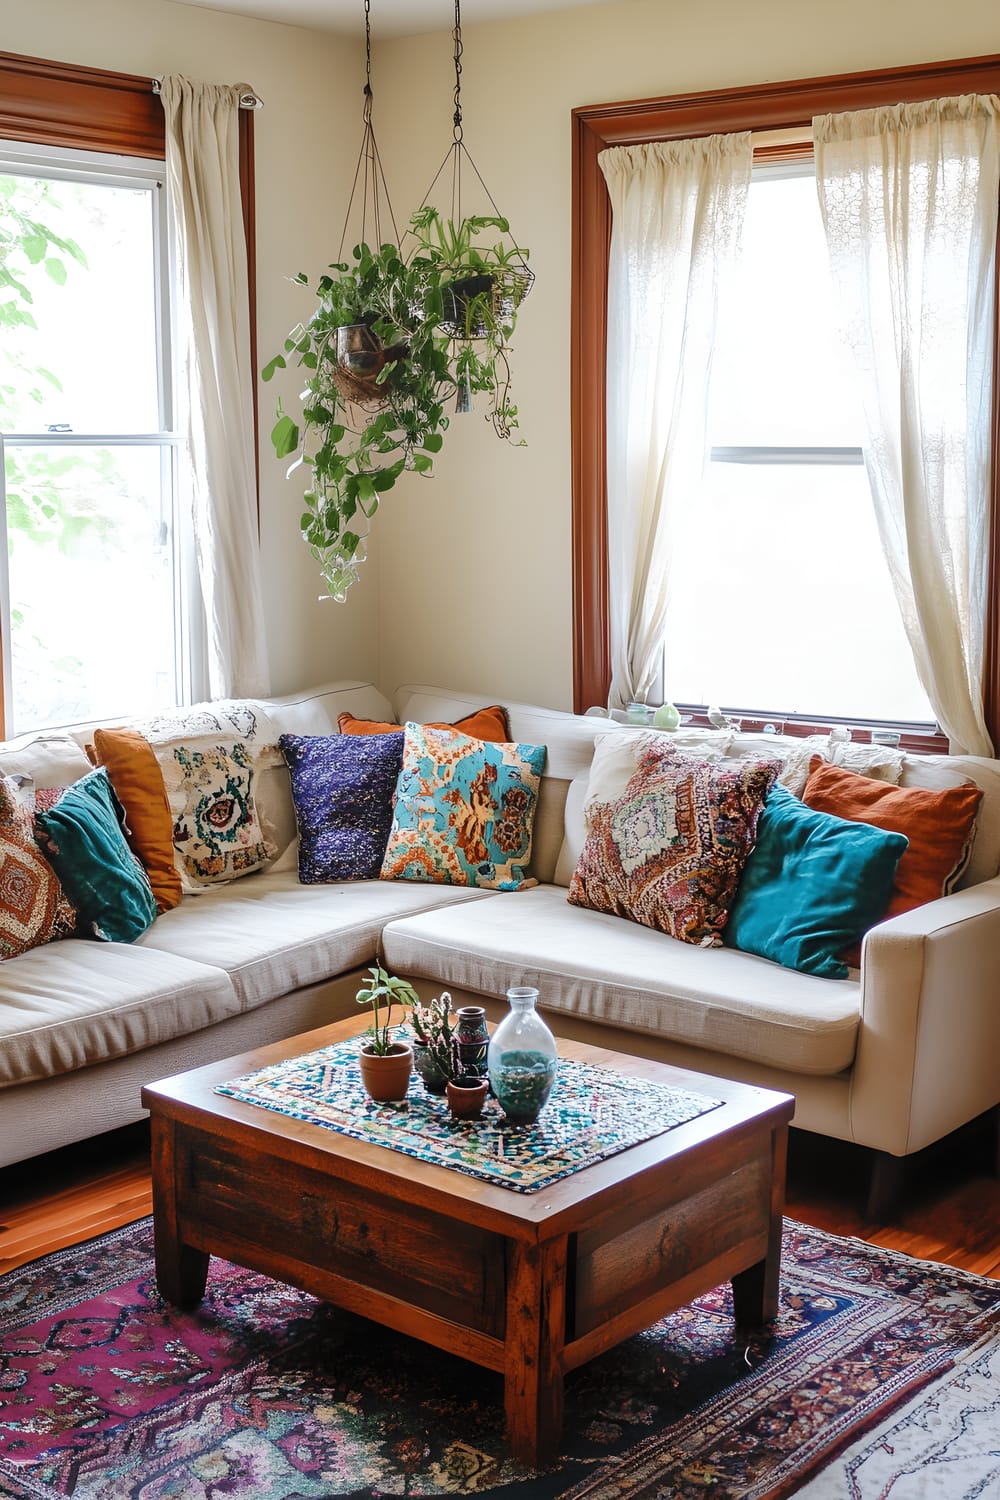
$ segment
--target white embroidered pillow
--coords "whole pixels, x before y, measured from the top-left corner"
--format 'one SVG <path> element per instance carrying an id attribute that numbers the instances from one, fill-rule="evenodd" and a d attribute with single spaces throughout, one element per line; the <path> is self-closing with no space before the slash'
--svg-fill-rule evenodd
<path id="1" fill-rule="evenodd" d="M 275 846 L 265 835 L 255 804 L 253 759 L 247 745 L 242 742 L 153 745 L 161 769 L 172 816 L 175 863 L 185 892 L 194 893 L 257 871 L 276 854 Z"/>

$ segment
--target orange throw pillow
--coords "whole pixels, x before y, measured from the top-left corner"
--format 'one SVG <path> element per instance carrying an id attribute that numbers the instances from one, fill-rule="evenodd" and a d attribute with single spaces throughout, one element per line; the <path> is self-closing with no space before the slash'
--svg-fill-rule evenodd
<path id="1" fill-rule="evenodd" d="M 900 858 L 885 920 L 949 893 L 965 866 L 973 841 L 982 790 L 973 783 L 943 790 L 895 786 L 825 763 L 819 756 L 813 756 L 802 800 L 811 808 L 907 836 L 910 845 Z"/>
<path id="2" fill-rule="evenodd" d="M 94 748 L 98 763 L 104 765 L 114 789 L 125 811 L 130 845 L 147 872 L 159 913 L 180 904 L 182 892 L 180 877 L 175 867 L 172 837 L 172 817 L 161 771 L 151 746 L 144 736 L 132 729 L 97 729 L 94 734 Z"/>
<path id="3" fill-rule="evenodd" d="M 432 723 L 423 727 L 439 730 L 454 729 L 474 738 L 494 742 L 510 742 L 510 736 L 506 710 L 502 706 L 494 705 L 479 710 L 453 723 Z M 346 712 L 339 715 L 338 724 L 341 734 L 383 734 L 403 731 L 403 725 L 359 719 Z"/>

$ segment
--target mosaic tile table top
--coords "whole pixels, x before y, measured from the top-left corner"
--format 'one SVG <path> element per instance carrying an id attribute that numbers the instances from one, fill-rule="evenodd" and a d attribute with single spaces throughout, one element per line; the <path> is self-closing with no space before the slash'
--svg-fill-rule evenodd
<path id="1" fill-rule="evenodd" d="M 492 1097 L 479 1121 L 453 1121 L 444 1098 L 428 1094 L 414 1075 L 407 1098 L 399 1104 L 374 1103 L 363 1090 L 358 1063 L 358 1040 L 350 1039 L 268 1067 L 218 1086 L 219 1093 L 415 1157 L 523 1193 L 539 1191 L 562 1178 L 685 1123 L 720 1106 L 721 1100 L 560 1057 L 556 1087 L 535 1124 L 514 1126 L 505 1122 Z"/>

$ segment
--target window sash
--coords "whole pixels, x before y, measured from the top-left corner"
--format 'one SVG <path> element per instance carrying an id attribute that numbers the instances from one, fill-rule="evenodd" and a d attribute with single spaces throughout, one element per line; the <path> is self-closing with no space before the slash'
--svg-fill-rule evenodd
<path id="1" fill-rule="evenodd" d="M 190 676 L 186 619 L 184 571 L 185 538 L 178 528 L 178 471 L 184 449 L 183 441 L 174 434 L 109 435 L 77 434 L 30 434 L 21 436 L 0 433 L 0 670 L 2 677 L 0 708 L 9 732 L 19 734 L 62 727 L 57 723 L 18 723 L 14 707 L 13 633 L 10 620 L 12 603 L 8 545 L 6 494 L 6 456 L 12 449 L 86 450 L 96 448 L 155 449 L 159 454 L 159 503 L 160 545 L 169 549 L 171 556 L 171 670 L 179 701 L 186 701 Z M 108 711 L 117 717 L 128 713 L 133 705 L 125 702 Z"/>
<path id="2" fill-rule="evenodd" d="M 147 190 L 150 194 L 153 261 L 157 389 L 158 441 L 174 433 L 171 324 L 167 268 L 168 262 L 167 228 L 163 194 L 164 182 L 163 164 L 154 160 L 110 156 L 102 153 L 0 139 L 0 175 L 49 178 L 60 181 Z M 8 439 L 22 442 L 30 435 L 9 433 Z M 61 435 L 44 432 L 47 441 Z M 109 434 L 106 441 L 119 441 Z"/>

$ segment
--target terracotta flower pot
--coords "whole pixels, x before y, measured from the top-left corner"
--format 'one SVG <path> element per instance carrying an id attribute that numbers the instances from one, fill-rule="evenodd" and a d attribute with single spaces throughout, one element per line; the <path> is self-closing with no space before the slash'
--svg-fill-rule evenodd
<path id="1" fill-rule="evenodd" d="M 454 1080 L 449 1080 L 446 1087 L 446 1095 L 451 1113 L 454 1118 L 467 1119 L 478 1118 L 481 1114 L 487 1097 L 489 1086 L 488 1079 L 470 1076 Z"/>
<path id="2" fill-rule="evenodd" d="M 408 1044 L 398 1041 L 391 1044 L 390 1050 L 384 1054 L 376 1054 L 369 1043 L 363 1044 L 358 1055 L 363 1085 L 372 1099 L 381 1102 L 401 1101 L 406 1095 L 413 1063 L 413 1051 Z"/>

